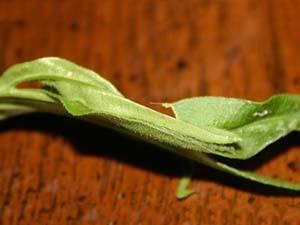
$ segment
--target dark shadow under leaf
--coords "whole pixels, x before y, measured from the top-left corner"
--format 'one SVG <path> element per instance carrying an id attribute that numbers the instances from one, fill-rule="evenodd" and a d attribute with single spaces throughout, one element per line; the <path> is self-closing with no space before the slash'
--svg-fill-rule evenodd
<path id="1" fill-rule="evenodd" d="M 54 135 L 61 135 L 67 139 L 74 145 L 74 149 L 80 154 L 107 158 L 155 172 L 169 176 L 181 177 L 186 171 L 184 167 L 190 167 L 190 161 L 152 145 L 127 137 L 108 129 L 73 119 L 45 114 L 30 114 L 0 122 L 0 132 L 13 129 L 36 130 Z M 300 192 L 286 190 L 274 187 L 264 185 L 241 178 L 228 174 L 214 170 L 203 165 L 197 164 L 194 169 L 193 178 L 201 180 L 207 180 L 220 183 L 224 185 L 253 193 L 264 195 L 289 196 L 300 196 Z M 298 133 L 292 133 L 285 138 L 271 145 L 265 150 L 253 158 L 245 161 L 231 160 L 225 160 L 228 164 L 245 169 L 252 170 L 280 155 L 287 149 L 293 146 L 300 146 L 300 139 Z"/>

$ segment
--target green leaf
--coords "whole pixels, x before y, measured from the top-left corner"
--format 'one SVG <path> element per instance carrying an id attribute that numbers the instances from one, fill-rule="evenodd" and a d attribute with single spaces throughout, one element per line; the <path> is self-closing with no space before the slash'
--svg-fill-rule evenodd
<path id="1" fill-rule="evenodd" d="M 30 113 L 34 111 L 35 110 L 30 107 L 20 105 L 11 103 L 3 103 L 1 104 L 0 105 L 0 120 L 3 120 L 7 118 L 17 116 L 23 114 Z"/>
<path id="2" fill-rule="evenodd" d="M 258 174 L 254 173 L 249 171 L 241 170 L 235 168 L 220 162 L 215 162 L 218 169 L 224 171 L 224 172 L 228 172 L 234 175 L 238 176 L 260 183 L 267 185 L 276 186 L 274 187 L 282 188 L 299 191 L 300 189 L 300 183 L 294 183 L 285 181 L 275 178 Z"/>
<path id="3" fill-rule="evenodd" d="M 197 126 L 205 126 L 221 128 L 229 130 L 235 133 L 243 139 L 232 146 L 236 150 L 220 152 L 220 155 L 231 158 L 246 159 L 255 155 L 267 146 L 282 137 L 295 130 L 299 130 L 300 126 L 300 96 L 296 95 L 276 95 L 264 102 L 252 102 L 247 100 L 218 97 L 201 97 L 186 99 L 170 104 L 163 104 L 167 107 L 172 107 L 178 119 Z"/>
<path id="4" fill-rule="evenodd" d="M 47 58 L 43 58 L 29 62 L 14 65 L 4 72 L 1 78 L 0 83 L 1 84 L 0 88 L 9 86 L 14 87 L 19 84 L 26 81 L 42 81 L 46 83 L 48 81 L 49 83 L 62 91 L 68 92 L 71 90 L 67 87 L 60 88 L 60 87 L 68 84 L 71 85 L 75 85 L 79 89 L 75 92 L 68 94 L 77 94 L 84 90 L 92 90 L 94 89 L 119 96 L 123 95 L 109 82 L 94 72 L 85 68 L 79 66 L 69 61 L 62 59 L 54 57 L 49 57 Z"/>
<path id="5" fill-rule="evenodd" d="M 243 100 L 219 100 L 212 98 L 204 105 L 207 109 L 204 118 L 194 120 L 194 117 L 198 117 L 200 111 L 194 108 L 202 109 L 203 105 L 197 102 L 184 106 L 182 111 L 176 109 L 177 119 L 160 113 L 136 103 L 124 97 L 111 83 L 92 71 L 79 66 L 66 60 L 50 57 L 15 65 L 5 71 L 0 80 L 0 119 L 5 119 L 9 117 L 31 112 L 47 112 L 72 117 L 105 126 L 141 139 L 145 141 L 162 147 L 175 153 L 220 170 L 263 183 L 296 190 L 300 189 L 297 185 L 268 178 L 235 169 L 211 159 L 206 153 L 221 155 L 232 158 L 246 158 L 251 156 L 273 141 L 293 130 L 298 129 L 298 108 L 297 97 L 283 96 L 283 101 L 280 97 L 276 97 L 273 103 L 253 103 Z M 19 84 L 37 80 L 43 86 L 39 88 L 18 88 Z M 187 181 L 182 184 L 179 192 L 187 195 L 189 191 L 180 191 L 186 189 Z M 229 112 L 220 111 L 221 103 L 225 107 L 235 109 Z M 258 136 L 268 131 L 267 139 Z M 175 108 L 182 104 L 176 103 L 171 107 Z M 290 107 L 281 107 L 282 102 Z M 256 150 L 249 149 L 251 144 Z M 182 103 L 187 103 L 185 99 Z"/>
<path id="6" fill-rule="evenodd" d="M 196 154 L 193 153 L 195 152 L 192 152 L 187 156 L 195 161 L 223 172 L 229 173 L 236 176 L 244 178 L 249 180 L 267 185 L 268 185 L 291 190 L 300 191 L 300 183 L 296 183 L 290 182 L 275 178 L 258 174 L 253 172 L 239 169 L 233 167 L 225 164 L 214 159 L 207 155 L 204 155 L 200 157 Z"/>
<path id="7" fill-rule="evenodd" d="M 66 60 L 55 58 L 44 58 L 13 66 L 5 71 L 0 80 L 0 102 L 5 102 L 13 100 L 16 103 L 32 107 L 36 110 L 75 116 L 81 119 L 109 127 L 158 145 L 166 145 L 173 149 L 177 152 L 179 148 L 200 152 L 205 151 L 215 152 L 216 150 L 208 148 L 204 142 L 212 142 L 218 144 L 223 144 L 232 143 L 241 139 L 238 136 L 230 132 L 215 128 L 194 126 L 155 111 L 133 102 L 126 98 L 109 82 L 95 73 L 79 66 Z M 31 89 L 20 89 L 16 88 L 18 85 L 29 81 L 37 81 L 45 85 L 43 88 Z M 56 103 L 55 107 L 48 103 Z"/>
<path id="8" fill-rule="evenodd" d="M 264 102 L 252 102 L 247 100 L 230 98 L 216 97 L 200 97 L 188 99 L 184 99 L 174 103 L 167 103 L 163 105 L 166 107 L 171 107 L 175 114 L 176 118 L 196 126 L 206 126 L 227 129 L 242 137 L 241 141 L 232 145 L 216 146 L 209 142 L 209 148 L 219 148 L 218 155 L 230 158 L 245 159 L 253 156 L 270 144 L 294 130 L 299 130 L 300 118 L 300 95 L 276 95 Z M 297 184 L 266 176 L 261 175 L 248 171 L 240 170 L 215 160 L 209 157 L 205 159 L 202 156 L 201 161 L 202 163 L 219 170 L 254 181 L 268 185 L 294 190 L 300 190 L 300 184 Z M 234 148 L 231 152 L 226 148 Z M 224 151 L 220 150 L 224 147 Z"/>

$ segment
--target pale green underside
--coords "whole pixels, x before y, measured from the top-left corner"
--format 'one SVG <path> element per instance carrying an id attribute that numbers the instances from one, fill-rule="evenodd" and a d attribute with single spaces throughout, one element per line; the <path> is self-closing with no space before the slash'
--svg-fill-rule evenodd
<path id="1" fill-rule="evenodd" d="M 182 100 L 165 106 L 173 108 L 176 118 L 165 115 L 127 99 L 109 82 L 91 70 L 86 69 L 66 60 L 52 57 L 53 58 L 43 58 L 33 61 L 15 65 L 6 70 L 0 79 L 0 119 L 4 119 L 24 113 L 37 112 L 45 112 L 74 117 L 108 127 L 157 145 L 193 160 L 223 171 L 258 182 L 283 188 L 295 190 L 300 190 L 300 184 L 295 184 L 245 171 L 239 170 L 214 160 L 207 154 L 213 154 L 229 158 L 244 159 L 252 157 L 270 144 L 294 130 L 299 130 L 300 122 L 300 97 L 296 95 L 278 95 L 263 103 L 251 102 L 246 100 L 211 97 L 202 97 Z M 43 88 L 18 89 L 17 85 L 29 81 L 37 81 L 43 84 Z M 184 189 L 188 182 L 184 181 L 179 189 L 179 194 L 192 194 Z"/>

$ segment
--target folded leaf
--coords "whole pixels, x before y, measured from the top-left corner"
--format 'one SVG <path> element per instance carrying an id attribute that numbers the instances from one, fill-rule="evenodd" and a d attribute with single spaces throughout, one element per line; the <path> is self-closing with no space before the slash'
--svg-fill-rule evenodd
<path id="1" fill-rule="evenodd" d="M 272 142 L 291 131 L 299 129 L 299 100 L 297 96 L 284 95 L 275 97 L 264 103 L 256 103 L 243 100 L 219 98 L 209 98 L 185 100 L 172 104 L 166 104 L 175 110 L 177 118 L 170 117 L 138 104 L 124 97 L 111 83 L 92 71 L 88 70 L 66 60 L 53 58 L 44 58 L 16 65 L 6 70 L 0 79 L 0 120 L 21 114 L 32 112 L 46 112 L 68 116 L 91 122 L 108 127 L 157 145 L 183 156 L 212 167 L 227 172 L 259 182 L 290 189 L 299 190 L 299 185 L 289 183 L 238 170 L 216 161 L 204 153 L 223 155 L 230 158 L 245 158 L 250 157 Z M 40 82 L 42 86 L 37 88 L 18 88 L 21 83 L 35 81 Z M 183 183 L 179 192 L 182 196 L 192 193 L 184 191 L 187 183 Z"/>
<path id="2" fill-rule="evenodd" d="M 55 84 L 55 81 L 60 82 L 64 82 L 64 84 L 76 84 L 77 88 L 79 88 L 74 94 L 80 93 L 81 90 L 86 90 L 95 89 L 108 93 L 114 94 L 118 96 L 122 96 L 122 94 L 109 82 L 94 72 L 85 68 L 79 66 L 69 61 L 54 57 L 50 57 L 44 58 L 25 63 L 17 64 L 11 67 L 3 73 L 0 81 L 1 87 L 13 87 L 23 82 L 28 81 L 42 81 L 46 82 L 47 80 L 55 86 L 59 86 L 60 83 Z M 67 87 L 63 87 L 64 91 L 68 92 L 69 91 Z"/>
<path id="3" fill-rule="evenodd" d="M 0 101 L 5 103 L 13 101 L 16 104 L 28 106 L 38 111 L 49 111 L 49 107 L 51 106 L 50 112 L 68 115 L 79 116 L 85 116 L 79 118 L 104 125 L 138 137 L 155 144 L 166 144 L 175 147 L 197 151 L 216 151 L 204 146 L 202 142 L 212 142 L 218 144 L 232 143 L 241 139 L 233 133 L 216 128 L 194 126 L 155 111 L 131 101 L 123 96 L 112 84 L 92 71 L 83 68 L 66 60 L 55 58 L 44 58 L 13 66 L 6 71 L 0 79 Z M 17 85 L 21 84 L 29 81 L 37 81 L 44 84 L 43 88 L 29 89 L 18 89 Z M 63 112 L 62 104 L 67 112 Z M 56 105 L 48 104 L 46 103 L 56 103 Z"/>
<path id="4" fill-rule="evenodd" d="M 230 146 L 236 150 L 219 152 L 219 154 L 225 157 L 243 159 L 250 158 L 265 148 L 265 147 L 291 132 L 300 129 L 300 96 L 296 95 L 285 95 L 274 96 L 264 102 L 253 102 L 246 100 L 230 98 L 216 97 L 200 97 L 188 99 L 184 99 L 171 104 L 168 103 L 164 105 L 173 109 L 176 115 L 176 118 L 191 124 L 198 126 L 205 126 L 221 128 L 229 130 L 235 133 L 243 139 L 236 144 Z"/>

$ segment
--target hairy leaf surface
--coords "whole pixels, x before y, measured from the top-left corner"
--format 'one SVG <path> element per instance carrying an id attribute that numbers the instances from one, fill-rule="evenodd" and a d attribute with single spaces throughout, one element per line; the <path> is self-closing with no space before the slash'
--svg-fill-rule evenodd
<path id="1" fill-rule="evenodd" d="M 171 107 L 176 114 L 176 118 L 191 124 L 198 126 L 205 126 L 221 128 L 232 131 L 243 139 L 234 145 L 235 151 L 224 151 L 222 155 L 231 158 L 245 159 L 253 156 L 275 141 L 293 131 L 298 131 L 300 128 L 300 96 L 283 94 L 274 96 L 264 102 L 256 102 L 240 99 L 217 97 L 199 97 L 188 99 L 184 99 L 171 104 L 165 104 L 166 107 Z"/>
<path id="2" fill-rule="evenodd" d="M 165 104 L 165 106 L 172 107 L 176 114 L 176 118 L 165 115 L 127 99 L 109 82 L 94 72 L 63 59 L 51 57 L 15 65 L 4 72 L 0 79 L 0 120 L 26 113 L 37 112 L 47 112 L 72 117 L 105 126 L 141 139 L 164 148 L 195 161 L 202 163 L 211 167 L 262 183 L 295 190 L 300 190 L 299 184 L 294 184 L 236 169 L 210 158 L 206 153 L 219 155 L 230 158 L 246 159 L 252 156 L 274 141 L 294 130 L 299 130 L 299 96 L 285 95 L 276 96 L 265 102 L 261 103 L 251 102 L 246 100 L 210 97 L 187 99 L 171 104 Z M 178 192 L 181 197 L 189 195 L 193 192 L 187 190 L 188 178 L 182 182 Z M 38 82 L 42 85 L 36 88 L 19 88 L 20 84 L 33 81 Z"/>

